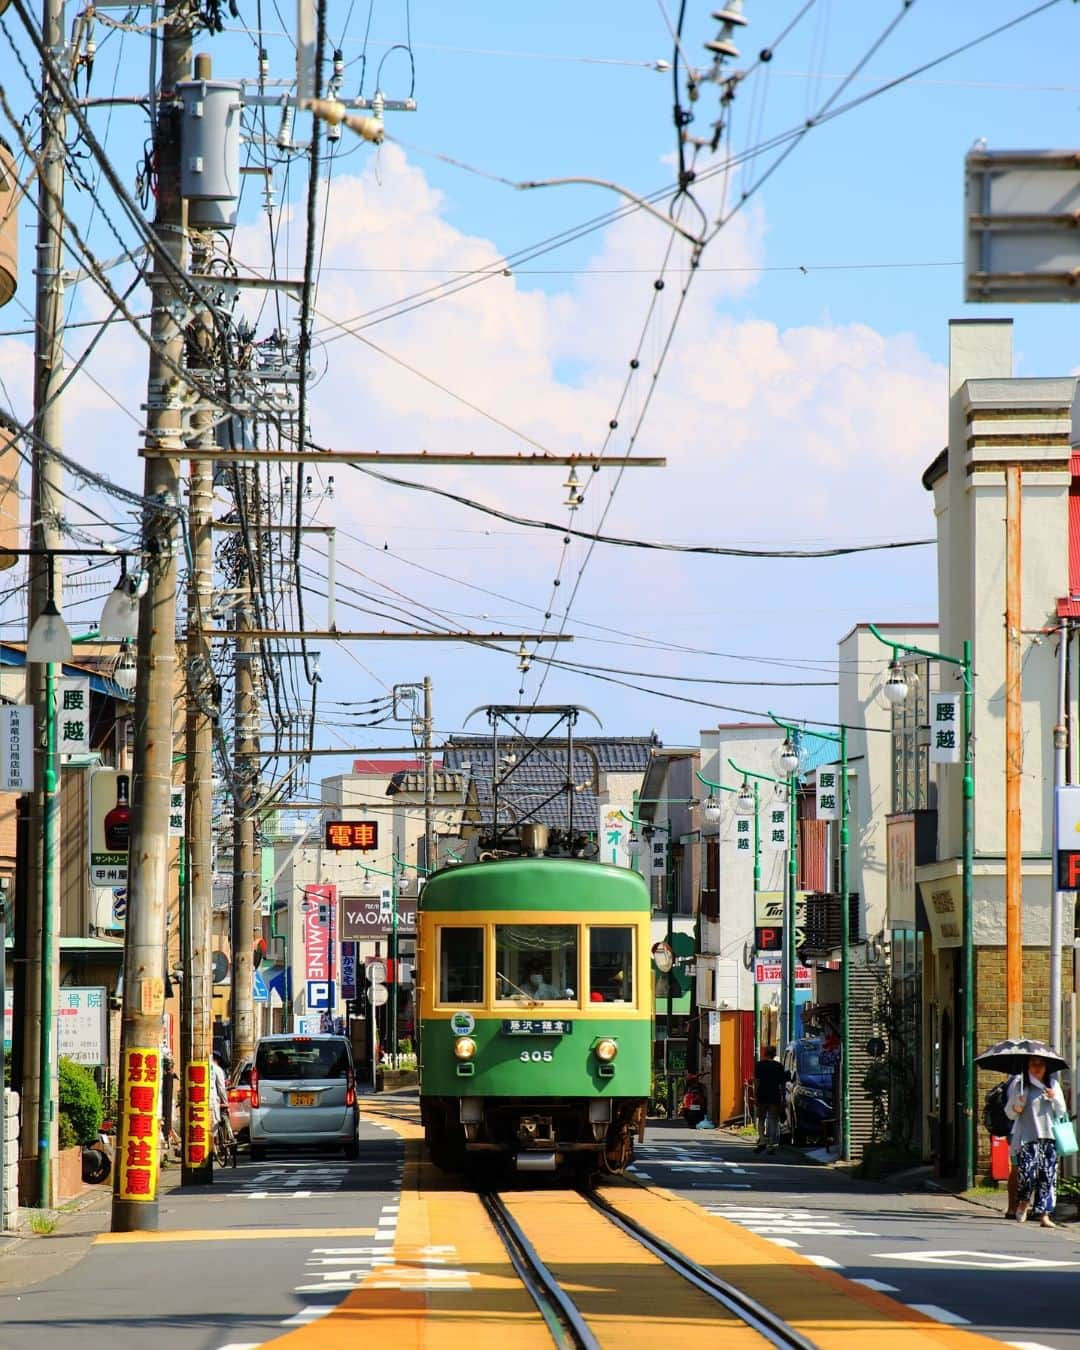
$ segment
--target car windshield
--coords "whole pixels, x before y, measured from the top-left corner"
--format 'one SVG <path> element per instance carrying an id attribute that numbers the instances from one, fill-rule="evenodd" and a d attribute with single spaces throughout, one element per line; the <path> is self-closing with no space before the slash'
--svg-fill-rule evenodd
<path id="1" fill-rule="evenodd" d="M 297 1039 L 290 1041 L 279 1041 L 260 1044 L 257 1051 L 256 1068 L 261 1080 L 286 1079 L 316 1080 L 346 1078 L 350 1065 L 346 1042 L 334 1040 Z"/>
<path id="2" fill-rule="evenodd" d="M 811 1080 L 817 1083 L 832 1085 L 833 1066 L 818 1046 L 798 1047 L 797 1055 L 798 1073 L 800 1079 Z"/>

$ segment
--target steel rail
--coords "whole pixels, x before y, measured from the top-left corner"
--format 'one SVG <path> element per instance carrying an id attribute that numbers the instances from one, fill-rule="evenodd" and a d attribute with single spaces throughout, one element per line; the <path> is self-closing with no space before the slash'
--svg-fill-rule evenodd
<path id="1" fill-rule="evenodd" d="M 585 1199 L 617 1227 L 690 1283 L 733 1313 L 772 1345 L 790 1350 L 818 1350 L 816 1344 L 797 1331 L 776 1314 L 739 1289 L 696 1262 L 621 1212 L 614 1206 L 591 1191 L 582 1191 Z"/>
<path id="2" fill-rule="evenodd" d="M 517 1222 L 512 1218 L 500 1196 L 490 1192 L 481 1191 L 478 1196 L 505 1247 L 516 1272 L 536 1305 L 558 1347 L 571 1346 L 578 1350 L 600 1350 L 600 1344 L 586 1323 L 580 1311 L 563 1290 L 541 1259 Z"/>

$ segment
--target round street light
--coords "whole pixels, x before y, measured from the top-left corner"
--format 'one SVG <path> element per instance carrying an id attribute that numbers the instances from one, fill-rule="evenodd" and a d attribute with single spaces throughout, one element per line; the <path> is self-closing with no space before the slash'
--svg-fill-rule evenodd
<path id="1" fill-rule="evenodd" d="M 722 810 L 720 801 L 710 794 L 702 804 L 702 809 L 706 817 L 711 820 L 715 820 L 720 817 Z"/>
<path id="2" fill-rule="evenodd" d="M 889 667 L 883 689 L 884 696 L 892 706 L 900 706 L 906 701 L 909 691 L 908 679 L 902 666 L 894 660 Z"/>
<path id="3" fill-rule="evenodd" d="M 112 672 L 112 679 L 123 694 L 129 695 L 134 692 L 137 680 L 137 663 L 134 651 L 130 643 L 126 641 L 117 657 Z"/>
<path id="4" fill-rule="evenodd" d="M 639 855 L 641 848 L 641 839 L 639 835 L 636 831 L 631 831 L 627 838 L 627 848 L 629 853 L 634 856 Z"/>
<path id="5" fill-rule="evenodd" d="M 753 815 L 755 808 L 755 796 L 753 790 L 748 783 L 744 782 L 738 791 L 735 804 L 736 815 L 743 816 Z"/>
<path id="6" fill-rule="evenodd" d="M 791 738 L 787 737 L 777 753 L 776 764 L 784 776 L 790 777 L 796 773 L 799 767 L 800 757 L 797 749 Z"/>

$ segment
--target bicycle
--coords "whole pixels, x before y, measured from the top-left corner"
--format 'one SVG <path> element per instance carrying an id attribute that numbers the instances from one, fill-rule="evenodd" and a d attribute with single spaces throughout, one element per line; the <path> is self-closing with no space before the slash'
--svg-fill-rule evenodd
<path id="1" fill-rule="evenodd" d="M 223 1110 L 214 1129 L 213 1144 L 214 1161 L 221 1167 L 231 1165 L 234 1169 L 237 1165 L 237 1141 L 227 1115 Z"/>

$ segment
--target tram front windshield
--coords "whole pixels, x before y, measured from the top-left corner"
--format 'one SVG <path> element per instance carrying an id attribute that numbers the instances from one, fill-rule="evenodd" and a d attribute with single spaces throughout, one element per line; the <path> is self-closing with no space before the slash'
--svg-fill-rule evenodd
<path id="1" fill-rule="evenodd" d="M 496 997 L 498 1001 L 519 1003 L 523 1000 L 551 1001 L 576 1001 L 578 997 L 578 928 L 570 925 L 537 925 L 518 924 L 495 926 L 496 982 Z"/>

